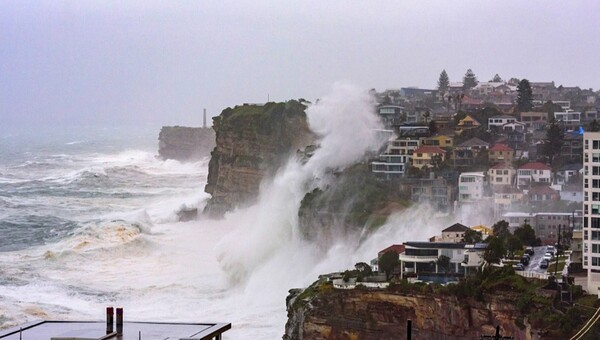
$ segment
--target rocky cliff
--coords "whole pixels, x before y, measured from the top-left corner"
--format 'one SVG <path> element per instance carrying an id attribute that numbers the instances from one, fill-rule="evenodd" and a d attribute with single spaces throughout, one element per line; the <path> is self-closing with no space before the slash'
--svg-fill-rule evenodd
<path id="1" fill-rule="evenodd" d="M 512 336 L 516 339 L 567 339 L 594 313 L 594 308 L 585 307 L 569 307 L 557 309 L 554 290 L 543 289 L 534 283 L 521 282 L 517 285 L 507 284 L 512 279 L 502 279 L 502 283 L 491 285 L 483 291 L 479 287 L 437 288 L 423 284 L 398 284 L 387 289 L 362 289 L 346 290 L 334 289 L 330 283 L 316 283 L 304 290 L 291 290 L 287 300 L 288 319 L 283 340 L 313 339 L 406 339 L 407 320 L 412 320 L 413 339 L 478 339 L 483 335 L 495 335 L 495 326 L 500 326 L 502 336 Z M 515 281 L 524 280 L 518 276 Z M 460 289 L 467 289 L 461 295 Z"/>
<path id="2" fill-rule="evenodd" d="M 258 195 L 260 183 L 264 177 L 275 172 L 289 157 L 293 153 L 309 144 L 314 139 L 308 127 L 304 111 L 306 107 L 301 102 L 293 100 L 283 103 L 269 103 L 262 105 L 251 105 L 247 104 L 225 109 L 220 116 L 213 118 L 213 127 L 216 133 L 216 145 L 211 154 L 208 179 L 205 191 L 212 195 L 205 209 L 205 213 L 214 216 L 221 216 L 224 212 L 229 211 L 236 207 L 246 205 L 254 202 Z"/>
<path id="3" fill-rule="evenodd" d="M 159 156 L 163 159 L 173 159 L 181 161 L 187 161 L 196 160 L 210 155 L 210 151 L 215 147 L 215 131 L 211 128 L 198 128 L 175 126 L 164 126 L 159 133 Z"/>

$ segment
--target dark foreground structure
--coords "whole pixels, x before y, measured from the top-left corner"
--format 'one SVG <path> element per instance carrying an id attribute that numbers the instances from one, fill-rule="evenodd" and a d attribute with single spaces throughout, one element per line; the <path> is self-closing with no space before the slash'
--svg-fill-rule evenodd
<path id="1" fill-rule="evenodd" d="M 0 331 L 0 339 L 5 340 L 96 340 L 104 339 L 133 340 L 145 339 L 177 340 L 221 340 L 223 333 L 231 328 L 231 324 L 173 323 L 127 322 L 122 323 L 122 333 L 114 332 L 107 333 L 107 324 L 103 322 L 81 322 L 59 321 L 37 321 L 6 330 Z"/>

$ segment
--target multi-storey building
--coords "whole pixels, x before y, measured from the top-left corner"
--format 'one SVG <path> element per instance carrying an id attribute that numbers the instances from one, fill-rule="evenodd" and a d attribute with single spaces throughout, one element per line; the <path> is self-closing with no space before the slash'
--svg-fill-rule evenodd
<path id="1" fill-rule="evenodd" d="M 584 215 L 583 242 L 583 268 L 587 270 L 587 283 L 588 291 L 593 294 L 600 294 L 600 132 L 585 132 L 584 137 L 584 203 L 583 207 Z"/>
<path id="2" fill-rule="evenodd" d="M 459 202 L 464 203 L 471 203 L 479 201 L 484 198 L 484 193 L 486 182 L 486 178 L 484 172 L 465 172 L 460 174 L 459 181 Z"/>

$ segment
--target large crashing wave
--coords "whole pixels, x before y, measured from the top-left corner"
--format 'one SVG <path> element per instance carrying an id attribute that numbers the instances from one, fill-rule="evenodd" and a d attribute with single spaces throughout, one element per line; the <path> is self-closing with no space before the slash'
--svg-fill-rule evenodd
<path id="1" fill-rule="evenodd" d="M 347 84 L 336 84 L 331 94 L 324 97 L 308 108 L 306 112 L 310 128 L 319 138 L 318 143 L 319 147 L 305 164 L 294 158 L 290 159 L 285 167 L 269 182 L 262 186 L 258 203 L 250 208 L 236 211 L 226 215 L 224 223 L 235 226 L 234 231 L 225 237 L 218 246 L 218 258 L 222 266 L 234 283 L 247 281 L 264 271 L 265 276 L 270 271 L 287 267 L 294 270 L 283 275 L 297 282 L 295 273 L 307 272 L 317 259 L 311 257 L 317 254 L 311 249 L 312 245 L 303 240 L 298 229 L 298 211 L 302 198 L 316 187 L 322 186 L 328 182 L 328 173 L 340 170 L 361 161 L 367 151 L 376 151 L 382 143 L 376 132 L 382 125 L 374 111 L 375 101 L 367 92 Z"/>

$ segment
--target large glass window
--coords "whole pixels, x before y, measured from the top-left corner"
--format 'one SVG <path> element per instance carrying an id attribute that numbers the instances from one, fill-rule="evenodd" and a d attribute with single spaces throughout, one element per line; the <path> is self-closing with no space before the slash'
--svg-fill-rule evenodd
<path id="1" fill-rule="evenodd" d="M 593 143 L 593 149 L 597 150 L 600 149 L 600 141 L 598 140 L 594 140 Z"/>
<path id="2" fill-rule="evenodd" d="M 596 253 L 596 254 L 600 253 L 600 244 L 592 244 L 592 253 Z"/>
<path id="3" fill-rule="evenodd" d="M 600 257 L 592 257 L 592 265 L 595 266 L 600 266 Z"/>
<path id="4" fill-rule="evenodd" d="M 594 217 L 592 217 L 591 220 L 591 227 L 593 228 L 600 229 L 600 218 Z"/>

